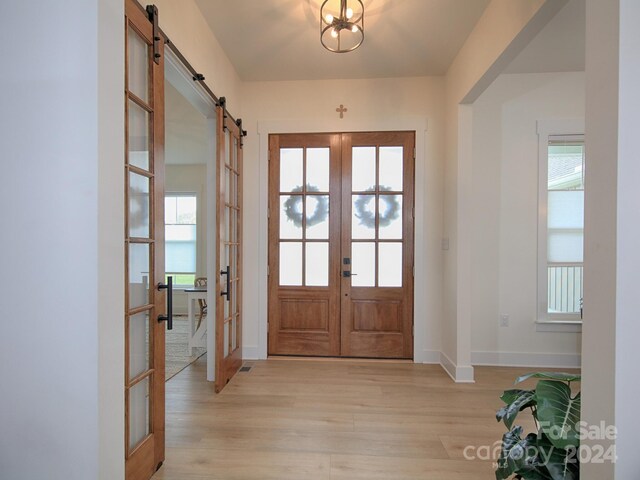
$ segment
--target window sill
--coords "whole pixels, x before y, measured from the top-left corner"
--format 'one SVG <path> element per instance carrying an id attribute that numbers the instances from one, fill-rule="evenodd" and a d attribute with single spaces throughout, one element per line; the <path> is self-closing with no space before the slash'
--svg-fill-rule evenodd
<path id="1" fill-rule="evenodd" d="M 536 332 L 549 332 L 572 333 L 582 333 L 582 320 L 545 320 L 543 321 L 536 321 Z"/>

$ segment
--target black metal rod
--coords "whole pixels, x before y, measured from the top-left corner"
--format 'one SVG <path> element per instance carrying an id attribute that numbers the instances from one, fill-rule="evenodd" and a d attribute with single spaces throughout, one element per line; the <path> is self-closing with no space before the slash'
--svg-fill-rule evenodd
<path id="1" fill-rule="evenodd" d="M 159 291 L 160 290 L 167 289 L 167 315 L 159 315 L 157 320 L 160 322 L 166 321 L 168 330 L 173 330 L 173 277 L 168 275 L 167 280 L 167 284 L 159 283 L 157 287 Z"/>

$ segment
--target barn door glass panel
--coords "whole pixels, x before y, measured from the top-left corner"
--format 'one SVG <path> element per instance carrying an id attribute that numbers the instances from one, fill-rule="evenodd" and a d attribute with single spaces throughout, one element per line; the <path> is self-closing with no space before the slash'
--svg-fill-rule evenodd
<path id="1" fill-rule="evenodd" d="M 156 154 L 161 143 L 162 117 L 155 108 L 163 102 L 161 89 L 152 87 L 154 75 L 162 69 L 153 63 L 151 25 L 146 16 L 139 16 L 139 8 L 127 0 L 126 57 L 126 83 L 125 100 L 126 143 L 124 171 L 126 211 L 125 245 L 126 299 L 124 316 L 125 348 L 125 437 L 127 471 L 135 471 L 136 475 L 128 474 L 134 480 L 145 477 L 157 464 L 156 458 L 164 458 L 164 440 L 159 436 L 164 420 L 161 408 L 153 401 L 163 396 L 164 373 L 159 373 L 159 363 L 163 357 L 163 325 L 155 321 L 160 313 L 164 314 L 164 295 L 159 295 L 154 285 L 162 276 L 162 262 L 158 263 L 155 255 L 164 253 L 163 238 L 158 238 L 155 229 L 156 218 L 162 219 L 163 205 L 156 202 L 155 194 L 161 192 L 163 185 L 156 185 L 156 174 L 162 170 L 161 157 Z"/>

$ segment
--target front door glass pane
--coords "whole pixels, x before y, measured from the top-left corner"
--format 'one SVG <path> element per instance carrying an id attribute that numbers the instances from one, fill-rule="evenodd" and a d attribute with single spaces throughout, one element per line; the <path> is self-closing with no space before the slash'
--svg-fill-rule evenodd
<path id="1" fill-rule="evenodd" d="M 378 243 L 379 250 L 378 277 L 378 285 L 381 287 L 402 287 L 402 243 Z"/>
<path id="2" fill-rule="evenodd" d="M 285 192 L 302 191 L 303 181 L 303 148 L 282 148 L 280 151 L 280 192 Z"/>
<path id="3" fill-rule="evenodd" d="M 403 190 L 403 147 L 379 147 L 379 176 L 380 190 L 392 191 L 399 192 Z"/>
<path id="4" fill-rule="evenodd" d="M 329 186 L 330 148 L 308 148 L 306 152 L 306 182 L 310 191 L 329 192 Z"/>
<path id="5" fill-rule="evenodd" d="M 403 203 L 403 195 L 380 195 L 379 200 L 379 239 L 402 239 L 403 231 L 402 213 Z"/>
<path id="6" fill-rule="evenodd" d="M 329 244 L 326 242 L 311 242 L 306 243 L 305 284 L 307 286 L 328 286 Z"/>
<path id="7" fill-rule="evenodd" d="M 352 265 L 351 269 L 352 275 L 352 287 L 375 287 L 375 266 L 376 262 L 375 253 L 375 248 L 376 244 L 372 242 L 354 242 L 352 245 Z"/>
<path id="8" fill-rule="evenodd" d="M 302 286 L 302 242 L 280 242 L 280 260 L 279 271 L 280 285 L 285 286 Z"/>
<path id="9" fill-rule="evenodd" d="M 372 191 L 376 188 L 376 147 L 353 147 L 352 152 L 352 190 L 357 192 Z"/>
<path id="10" fill-rule="evenodd" d="M 280 195 L 280 239 L 302 239 L 303 202 L 303 195 Z"/>
<path id="11" fill-rule="evenodd" d="M 352 239 L 374 239 L 376 233 L 375 229 L 376 223 L 376 208 L 375 195 L 352 195 Z"/>
<path id="12" fill-rule="evenodd" d="M 306 198 L 306 239 L 329 239 L 329 195 L 308 195 Z"/>

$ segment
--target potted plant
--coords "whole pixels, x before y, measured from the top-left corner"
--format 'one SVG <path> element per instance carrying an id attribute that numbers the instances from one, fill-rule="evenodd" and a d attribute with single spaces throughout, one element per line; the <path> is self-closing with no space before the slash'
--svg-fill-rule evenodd
<path id="1" fill-rule="evenodd" d="M 542 372 L 529 374 L 518 378 L 515 383 L 518 384 L 532 378 L 539 379 L 534 390 L 513 389 L 505 391 L 501 397 L 505 405 L 496 414 L 497 421 L 503 421 L 508 430 L 502 438 L 501 452 L 496 471 L 496 480 L 502 480 L 511 478 L 529 480 L 579 480 L 579 463 L 578 459 L 580 410 L 581 402 L 580 392 L 572 394 L 571 383 L 580 381 L 580 375 L 564 373 L 551 373 Z M 520 412 L 530 409 L 537 430 L 525 435 L 522 427 L 514 424 Z"/>

